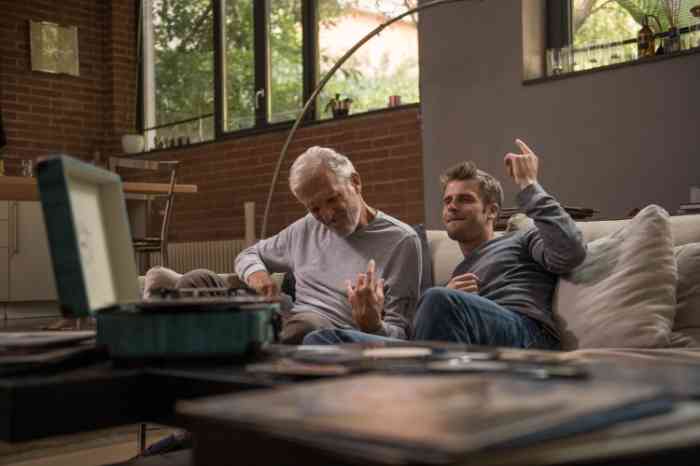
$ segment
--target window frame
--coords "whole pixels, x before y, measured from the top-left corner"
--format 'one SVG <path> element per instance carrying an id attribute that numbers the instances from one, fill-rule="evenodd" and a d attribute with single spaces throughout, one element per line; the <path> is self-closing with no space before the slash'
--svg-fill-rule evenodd
<path id="1" fill-rule="evenodd" d="M 573 47 L 574 39 L 573 25 L 574 19 L 573 4 L 574 0 L 541 0 L 537 4 L 539 9 L 535 14 L 539 20 L 537 37 L 530 31 L 523 30 L 523 74 L 522 85 L 530 85 L 570 78 L 622 68 L 633 66 L 643 66 L 648 64 L 684 56 L 700 54 L 700 46 L 648 57 L 607 64 L 588 69 L 567 71 L 558 75 L 549 75 L 547 71 L 547 50 L 551 48 Z M 636 36 L 618 43 L 625 44 L 637 43 Z M 655 37 L 663 38 L 668 36 L 668 31 L 655 32 Z M 678 28 L 679 34 L 688 33 L 690 27 L 684 26 Z M 523 7 L 523 22 L 526 14 L 524 8 L 526 0 L 520 0 Z M 527 44 L 533 45 L 528 49 Z M 533 14 L 534 9 L 528 13 Z"/>
<path id="2" fill-rule="evenodd" d="M 226 0 L 210 0 L 212 6 L 213 26 L 213 41 L 214 103 L 213 114 L 201 115 L 184 120 L 148 126 L 149 117 L 146 108 L 149 93 L 146 88 L 147 60 L 154 52 L 146 50 L 147 45 L 152 47 L 152 41 L 144 40 L 137 41 L 137 52 L 139 67 L 137 92 L 138 106 L 137 122 L 139 130 L 143 133 L 161 128 L 176 126 L 185 122 L 213 116 L 213 139 L 201 142 L 210 142 L 233 137 L 240 137 L 292 127 L 294 119 L 273 123 L 269 121 L 271 74 L 268 28 L 270 0 L 253 1 L 254 41 L 253 47 L 254 59 L 255 91 L 264 89 L 264 93 L 256 109 L 254 126 L 242 129 L 227 129 L 226 60 L 224 44 Z M 319 7 L 317 0 L 301 0 L 302 50 L 302 102 L 306 102 L 309 98 L 320 80 Z M 145 20 L 151 17 L 147 10 L 152 9 L 152 0 L 136 0 L 137 9 L 141 9 L 140 18 L 142 25 L 136 24 L 137 33 L 146 38 L 151 34 L 146 30 L 152 27 L 153 22 Z M 302 120 L 304 124 L 327 121 L 320 118 L 317 98 L 312 104 Z M 381 111 L 389 111 L 416 105 L 416 103 L 409 103 L 394 107 L 370 110 L 355 114 L 359 115 Z M 160 150 L 147 143 L 147 151 Z M 154 112 L 152 118 L 154 122 L 156 117 Z"/>

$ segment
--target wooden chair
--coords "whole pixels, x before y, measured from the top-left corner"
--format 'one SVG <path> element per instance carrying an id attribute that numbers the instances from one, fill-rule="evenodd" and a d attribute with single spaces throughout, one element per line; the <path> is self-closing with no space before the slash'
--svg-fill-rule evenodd
<path id="1" fill-rule="evenodd" d="M 154 174 L 167 173 L 169 177 L 169 188 L 167 194 L 159 195 L 131 195 L 126 198 L 143 200 L 146 204 L 145 236 L 136 236 L 132 238 L 133 246 L 142 272 L 150 268 L 150 253 L 159 251 L 161 255 L 161 266 L 169 267 L 168 252 L 168 246 L 169 228 L 173 209 L 177 176 L 178 161 L 162 161 L 140 160 L 116 157 L 109 157 L 109 169 L 117 173 L 131 173 L 136 174 L 143 171 L 149 171 Z M 155 215 L 162 216 L 159 236 L 149 236 L 152 230 L 150 224 Z M 158 200 L 164 201 L 164 206 L 156 212 L 154 206 L 159 205 Z"/>
<path id="2" fill-rule="evenodd" d="M 160 236 L 133 237 L 132 240 L 135 254 L 139 257 L 139 266 L 144 274 L 150 267 L 150 252 L 161 252 L 161 266 L 169 267 L 168 252 L 168 243 L 169 227 L 172 215 L 175 194 L 174 189 L 177 178 L 178 161 L 160 161 L 140 160 L 116 157 L 109 157 L 109 170 L 119 174 L 123 168 L 134 174 L 146 170 L 156 174 L 165 172 L 169 174 L 169 188 L 166 195 L 145 195 L 128 196 L 126 197 L 146 201 L 146 220 L 145 231 L 147 236 L 150 231 L 150 220 L 154 216 L 153 207 L 159 198 L 164 200 L 165 204 L 162 210 L 162 221 L 160 229 Z M 143 453 L 146 447 L 147 424 L 143 423 L 139 425 L 137 437 L 139 453 Z"/>

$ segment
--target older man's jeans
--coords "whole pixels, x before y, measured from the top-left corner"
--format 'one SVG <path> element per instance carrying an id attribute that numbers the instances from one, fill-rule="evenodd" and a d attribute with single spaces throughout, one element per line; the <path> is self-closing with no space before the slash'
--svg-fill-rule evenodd
<path id="1" fill-rule="evenodd" d="M 523 348 L 560 349 L 559 341 L 544 330 L 538 322 L 526 316 L 506 309 L 491 301 L 472 293 L 468 293 L 441 287 L 428 289 L 420 300 L 415 320 L 415 340 L 426 340 L 452 342 L 479 345 Z M 306 336 L 303 344 L 330 344 L 362 342 L 399 341 L 394 339 L 351 330 L 328 329 L 316 331 Z"/>

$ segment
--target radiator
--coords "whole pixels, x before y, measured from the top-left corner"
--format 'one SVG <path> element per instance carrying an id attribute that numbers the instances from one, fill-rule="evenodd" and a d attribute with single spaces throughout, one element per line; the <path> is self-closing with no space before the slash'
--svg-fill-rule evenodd
<path id="1" fill-rule="evenodd" d="M 174 270 L 181 273 L 194 269 L 203 268 L 219 273 L 234 273 L 234 258 L 246 247 L 245 239 L 232 239 L 230 240 L 172 243 L 168 244 L 169 267 Z M 162 264 L 160 252 L 150 253 L 150 266 Z M 138 263 L 141 274 L 145 273 L 146 264 Z"/>

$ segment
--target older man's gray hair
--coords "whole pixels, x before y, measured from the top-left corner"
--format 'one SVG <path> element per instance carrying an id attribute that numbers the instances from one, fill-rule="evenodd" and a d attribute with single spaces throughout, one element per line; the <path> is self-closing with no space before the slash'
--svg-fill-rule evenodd
<path id="1" fill-rule="evenodd" d="M 329 148 L 317 146 L 313 146 L 307 150 L 295 160 L 290 169 L 289 182 L 290 188 L 295 195 L 297 190 L 303 182 L 317 175 L 322 170 L 326 169 L 334 173 L 337 179 L 343 181 L 348 181 L 356 171 L 351 161 L 345 156 Z"/>

